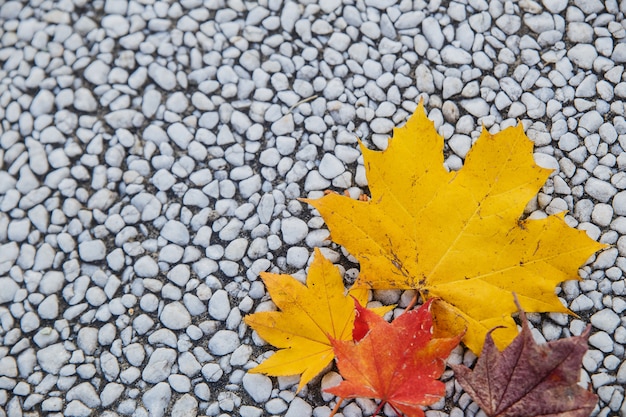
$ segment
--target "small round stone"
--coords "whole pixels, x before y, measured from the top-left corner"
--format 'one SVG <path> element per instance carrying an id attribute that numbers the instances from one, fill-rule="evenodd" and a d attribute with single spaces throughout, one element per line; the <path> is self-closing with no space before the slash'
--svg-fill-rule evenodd
<path id="1" fill-rule="evenodd" d="M 281 223 L 281 231 L 283 236 L 283 240 L 286 244 L 290 245 L 294 245 L 301 241 L 305 238 L 308 233 L 308 227 L 306 223 L 302 220 L 298 218 L 294 217 L 288 217 L 290 218 L 283 219 Z"/>
<path id="2" fill-rule="evenodd" d="M 87 262 L 91 262 L 100 261 L 104 259 L 106 255 L 106 247 L 104 243 L 100 240 L 93 240 L 89 241 L 81 242 L 78 247 L 79 251 L 79 255 L 83 261 Z"/>
<path id="3" fill-rule="evenodd" d="M 160 316 L 160 320 L 163 325 L 168 328 L 172 330 L 179 330 L 187 328 L 191 323 L 191 317 L 189 313 L 186 309 L 184 305 L 177 301 L 165 305 L 162 312 Z"/>
<path id="4" fill-rule="evenodd" d="M 252 374 L 246 373 L 243 378 L 243 386 L 246 391 L 252 398 L 256 402 L 261 404 L 267 401 L 270 397 L 272 389 L 272 383 L 270 378 L 264 375 L 260 374 Z"/>
<path id="5" fill-rule="evenodd" d="M 209 341 L 208 346 L 211 353 L 217 356 L 223 356 L 233 352 L 240 344 L 240 340 L 238 336 L 235 332 L 228 330 L 220 330 L 214 334 Z"/>
<path id="6" fill-rule="evenodd" d="M 134 265 L 134 269 L 136 274 L 140 277 L 148 277 L 146 278 L 155 277 L 159 273 L 159 269 L 157 263 L 152 257 L 148 256 L 143 256 L 136 261 Z"/>

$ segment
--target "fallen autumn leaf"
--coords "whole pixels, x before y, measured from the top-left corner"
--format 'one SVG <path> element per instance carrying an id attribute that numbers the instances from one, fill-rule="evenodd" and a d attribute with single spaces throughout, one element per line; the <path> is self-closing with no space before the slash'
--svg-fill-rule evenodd
<path id="1" fill-rule="evenodd" d="M 589 238 L 584 231 L 570 228 L 565 221 L 563 213 L 538 220 L 521 219 L 526 205 L 544 184 L 551 171 L 537 166 L 533 159 L 533 144 L 524 133 L 521 124 L 493 135 L 484 130 L 468 154 L 463 168 L 456 172 L 447 172 L 443 163 L 443 138 L 436 132 L 421 103 L 404 127 L 395 129 L 387 150 L 380 152 L 361 147 L 371 194 L 369 202 L 357 201 L 332 193 L 316 200 L 304 199 L 319 211 L 329 227 L 332 240 L 344 246 L 360 263 L 361 271 L 356 285 L 376 289 L 414 289 L 419 291 L 423 299 L 440 298 L 433 306 L 433 314 L 438 325 L 454 334 L 467 326 L 464 342 L 474 353 L 479 353 L 487 332 L 496 327 L 493 337 L 497 346 L 504 348 L 518 333 L 511 315 L 517 309 L 510 296 L 512 291 L 519 294 L 521 304 L 529 312 L 569 312 L 554 293 L 555 286 L 563 281 L 578 278 L 578 268 L 595 252 L 605 247 Z"/>

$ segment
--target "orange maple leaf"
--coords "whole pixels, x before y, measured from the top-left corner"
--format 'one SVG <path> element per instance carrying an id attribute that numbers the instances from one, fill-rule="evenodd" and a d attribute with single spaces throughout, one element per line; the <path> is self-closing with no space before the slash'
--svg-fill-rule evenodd
<path id="1" fill-rule="evenodd" d="M 359 334 L 366 333 L 360 340 L 345 341 L 333 339 L 332 343 L 340 373 L 345 380 L 326 391 L 342 398 L 368 397 L 382 400 L 374 416 L 387 402 L 399 416 L 401 412 L 410 417 L 423 417 L 424 413 L 420 406 L 436 403 L 445 393 L 445 384 L 438 380 L 445 368 L 445 360 L 453 349 L 459 344 L 462 334 L 451 337 L 434 337 L 432 317 L 430 311 L 431 300 L 418 309 L 407 312 L 389 323 L 374 313 L 364 308 L 355 300 L 357 314 L 354 326 L 359 328 Z"/>
<path id="2" fill-rule="evenodd" d="M 453 334 L 467 326 L 464 342 L 475 354 L 480 352 L 487 332 L 498 326 L 493 336 L 497 346 L 503 349 L 518 334 L 511 315 L 517 310 L 511 296 L 512 291 L 516 292 L 524 309 L 530 312 L 569 312 L 554 293 L 555 285 L 565 280 L 578 279 L 578 268 L 595 252 L 605 247 L 589 238 L 586 233 L 567 226 L 563 213 L 538 220 L 521 219 L 525 207 L 545 182 L 552 171 L 537 166 L 533 159 L 533 144 L 524 133 L 521 125 L 508 128 L 494 136 L 484 130 L 468 154 L 463 169 L 448 173 L 443 164 L 443 138 L 436 132 L 421 103 L 403 128 L 396 128 L 387 150 L 380 152 L 369 150 L 361 144 L 371 197 L 370 201 L 357 201 L 335 194 L 329 194 L 317 200 L 305 200 L 319 211 L 329 227 L 332 240 L 344 246 L 360 263 L 361 271 L 356 285 L 377 289 L 416 289 L 424 299 L 438 298 L 442 301 L 433 304 L 433 314 L 438 325 Z"/>

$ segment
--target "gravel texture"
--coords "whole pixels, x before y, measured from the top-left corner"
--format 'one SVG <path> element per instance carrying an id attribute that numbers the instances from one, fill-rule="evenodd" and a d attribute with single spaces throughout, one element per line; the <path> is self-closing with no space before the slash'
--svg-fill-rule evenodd
<path id="1" fill-rule="evenodd" d="M 295 198 L 320 196 L 327 188 L 358 197 L 367 187 L 357 136 L 372 148 L 384 148 L 393 126 L 403 123 L 423 97 L 430 117 L 447 142 L 445 166 L 456 171 L 483 126 L 493 133 L 521 121 L 535 144 L 537 162 L 556 171 L 527 210 L 534 218 L 567 210 L 566 222 L 611 245 L 580 271 L 585 280 L 565 282 L 558 295 L 579 317 L 556 314 L 531 315 L 537 338 L 549 340 L 580 334 L 588 321 L 594 326 L 581 378 L 601 397 L 594 416 L 626 415 L 625 302 L 626 240 L 626 77 L 626 3 L 613 0 L 429 1 L 413 0 L 227 0 L 7 0 L 0 5 L 0 416 L 240 416 L 283 415 L 289 417 L 327 417 L 335 399 L 319 390 L 338 382 L 332 369 L 296 396 L 296 378 L 273 378 L 245 373 L 270 349 L 242 323 L 243 314 L 271 307 L 259 276 L 260 271 L 288 272 L 302 278 L 315 245 L 341 266 L 351 280 L 357 272 L 354 260 L 326 239 L 329 235 L 319 215 Z M 447 396 L 428 410 L 427 417 L 478 415 L 477 407 L 446 372 Z M 346 401 L 339 416 L 358 417 L 376 409 L 372 400 Z M 413 294 L 379 290 L 376 299 L 405 305 Z M 458 347 L 449 360 L 470 365 L 475 357 Z"/>

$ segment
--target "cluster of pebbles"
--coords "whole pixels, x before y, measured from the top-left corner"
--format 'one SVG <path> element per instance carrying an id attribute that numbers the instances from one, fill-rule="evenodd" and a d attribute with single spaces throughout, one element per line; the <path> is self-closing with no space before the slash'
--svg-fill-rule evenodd
<path id="1" fill-rule="evenodd" d="M 258 0 L 7 0 L 0 3 L 0 417 L 97 416 L 327 416 L 336 399 L 319 391 L 337 382 L 338 375 L 331 370 L 296 395 L 297 378 L 275 378 L 246 373 L 271 350 L 241 320 L 246 313 L 272 307 L 258 274 L 262 271 L 287 272 L 302 278 L 316 245 L 352 279 L 358 267 L 346 253 L 326 240 L 328 232 L 318 214 L 295 198 L 318 197 L 328 188 L 358 197 L 367 187 L 357 136 L 372 148 L 384 148 L 394 125 L 402 124 L 423 97 L 430 117 L 446 140 L 446 167 L 456 171 L 483 126 L 493 133 L 521 121 L 536 146 L 536 161 L 556 170 L 527 212 L 538 217 L 567 210 L 566 222 L 611 245 L 581 270 L 584 280 L 563 283 L 558 295 L 579 317 L 556 314 L 531 315 L 537 339 L 550 340 L 580 334 L 589 321 L 593 326 L 589 352 L 584 358 L 582 378 L 601 398 L 593 416 L 626 415 L 625 319 L 626 223 L 626 76 L 626 3 L 613 0 L 452 0 Z M 446 371 L 447 396 L 428 410 L 427 417 L 480 415 L 480 411 Z M 368 415 L 376 408 L 372 400 L 347 401 L 338 415 L 353 417 Z M 374 298 L 403 306 L 413 294 L 379 290 Z M 475 357 L 459 347 L 449 361 L 471 364 Z"/>

